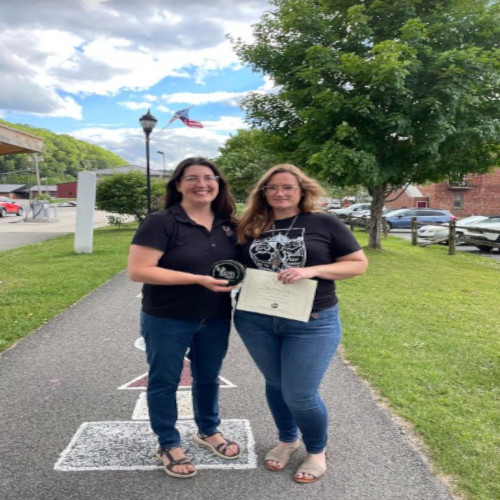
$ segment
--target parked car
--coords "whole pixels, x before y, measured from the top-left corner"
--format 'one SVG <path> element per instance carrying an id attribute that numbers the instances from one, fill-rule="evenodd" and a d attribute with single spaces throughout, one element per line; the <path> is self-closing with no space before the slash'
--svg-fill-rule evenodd
<path id="1" fill-rule="evenodd" d="M 331 213 L 335 214 L 340 218 L 344 219 L 359 212 L 363 212 L 370 211 L 371 203 L 356 203 L 348 207 L 336 209 L 327 210 Z"/>
<path id="2" fill-rule="evenodd" d="M 4 217 L 8 214 L 15 214 L 18 216 L 22 216 L 24 212 L 23 207 L 16 201 L 4 196 L 0 196 L 0 217 Z"/>
<path id="3" fill-rule="evenodd" d="M 474 228 L 479 229 L 492 229 L 500 232 L 500 215 L 488 217 L 476 225 L 472 228 L 468 228 L 464 231 L 463 238 L 466 243 L 468 239 L 476 240 L 471 243 L 481 250 L 487 252 L 491 251 L 493 247 L 486 245 L 477 244 L 475 241 L 480 240 L 484 240 L 484 241 L 500 243 L 500 233 L 479 232 L 474 230 Z"/>
<path id="4" fill-rule="evenodd" d="M 400 209 L 389 212 L 384 216 L 387 222 L 388 231 L 395 228 L 411 228 L 412 220 L 415 216 L 417 223 L 424 224 L 428 223 L 437 224 L 447 223 L 457 218 L 447 210 L 423 208 L 411 208 L 409 209 Z"/>
<path id="5" fill-rule="evenodd" d="M 418 228 L 417 233 L 417 237 L 423 239 L 433 241 L 443 240 L 439 242 L 443 244 L 448 244 L 449 226 L 448 222 L 441 225 L 425 225 Z M 455 232 L 456 236 L 462 236 L 467 227 L 475 225 L 488 218 L 487 216 L 476 215 L 468 217 L 456 221 L 456 228 Z"/>

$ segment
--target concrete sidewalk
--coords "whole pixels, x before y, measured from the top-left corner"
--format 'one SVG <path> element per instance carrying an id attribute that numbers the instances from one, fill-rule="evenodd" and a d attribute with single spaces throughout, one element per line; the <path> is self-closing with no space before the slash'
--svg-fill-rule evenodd
<path id="1" fill-rule="evenodd" d="M 262 464 L 263 457 L 276 440 L 274 429 L 264 398 L 263 381 L 235 332 L 222 373 L 221 405 L 222 431 L 245 446 L 241 458 L 230 462 L 215 458 L 191 442 L 195 431 L 191 415 L 189 381 L 184 382 L 179 392 L 180 427 L 184 435 L 187 453 L 199 467 L 199 475 L 186 481 L 166 476 L 153 456 L 155 445 L 144 410 L 144 375 L 147 369 L 139 336 L 140 285 L 131 282 L 121 273 L 0 356 L 0 419 L 2 423 L 0 445 L 0 498 L 8 500 L 139 500 L 207 498 L 217 500 L 295 499 L 342 500 L 452 500 L 451 494 L 429 471 L 425 459 L 409 440 L 404 431 L 375 400 L 361 380 L 337 357 L 325 377 L 322 392 L 330 413 L 329 471 L 319 482 L 308 485 L 296 484 L 291 477 L 305 454 L 304 448 L 296 453 L 286 470 L 279 473 L 269 472 Z"/>

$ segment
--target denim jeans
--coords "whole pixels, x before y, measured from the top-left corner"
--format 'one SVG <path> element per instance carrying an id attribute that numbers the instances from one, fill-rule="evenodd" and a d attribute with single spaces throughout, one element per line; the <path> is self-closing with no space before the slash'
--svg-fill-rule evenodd
<path id="1" fill-rule="evenodd" d="M 176 393 L 180 380 L 184 357 L 188 348 L 193 380 L 192 392 L 194 416 L 199 430 L 202 434 L 210 435 L 215 433 L 220 423 L 218 402 L 219 390 L 218 378 L 227 349 L 230 326 L 230 318 L 200 319 L 176 319 L 152 316 L 141 312 L 141 332 L 145 340 L 147 361 L 149 365 L 147 396 L 151 426 L 158 438 L 159 445 L 164 448 L 180 447 L 181 437 L 175 426 L 178 415 L 177 410 Z"/>
<path id="2" fill-rule="evenodd" d="M 337 305 L 314 314 L 318 318 L 311 318 L 307 323 L 244 311 L 236 310 L 234 319 L 236 328 L 254 361 L 265 378 L 267 400 L 279 433 L 279 440 L 285 442 L 292 442 L 296 440 L 300 429 L 308 453 L 320 453 L 325 449 L 327 441 L 328 415 L 327 410 L 318 392 L 323 377 L 339 344 L 341 337 L 341 328 Z"/>

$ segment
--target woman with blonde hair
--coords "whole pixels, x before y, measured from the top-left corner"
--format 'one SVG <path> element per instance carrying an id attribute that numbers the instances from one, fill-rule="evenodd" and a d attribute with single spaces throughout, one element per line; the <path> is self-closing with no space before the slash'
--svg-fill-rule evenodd
<path id="1" fill-rule="evenodd" d="M 242 248 L 242 262 L 248 267 L 274 272 L 283 284 L 293 284 L 305 279 L 317 280 L 317 287 L 311 315 L 307 322 L 240 310 L 235 311 L 235 325 L 250 354 L 265 378 L 267 400 L 278 431 L 279 443 L 265 455 L 264 465 L 271 471 L 282 471 L 290 460 L 292 453 L 298 449 L 300 431 L 308 455 L 294 475 L 295 482 L 312 483 L 326 473 L 326 452 L 328 419 L 327 410 L 318 392 L 321 381 L 341 340 L 341 329 L 334 281 L 346 279 L 362 274 L 366 271 L 368 263 L 363 251 L 347 227 L 336 217 L 316 210 L 322 190 L 320 185 L 294 165 L 282 164 L 270 168 L 261 178 L 251 193 L 246 208 L 237 229 L 238 242 Z"/>

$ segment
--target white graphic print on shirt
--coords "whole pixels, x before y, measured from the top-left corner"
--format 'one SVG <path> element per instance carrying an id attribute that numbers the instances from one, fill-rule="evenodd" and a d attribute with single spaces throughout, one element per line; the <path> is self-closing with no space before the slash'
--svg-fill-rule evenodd
<path id="1" fill-rule="evenodd" d="M 281 229 L 267 231 L 261 235 L 261 237 L 253 241 L 250 246 L 249 251 L 250 256 L 253 262 L 258 269 L 278 272 L 283 269 L 291 267 L 305 267 L 307 253 L 304 238 L 304 228 L 293 228 L 291 229 Z M 285 230 L 287 234 L 282 234 Z"/>

